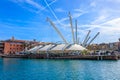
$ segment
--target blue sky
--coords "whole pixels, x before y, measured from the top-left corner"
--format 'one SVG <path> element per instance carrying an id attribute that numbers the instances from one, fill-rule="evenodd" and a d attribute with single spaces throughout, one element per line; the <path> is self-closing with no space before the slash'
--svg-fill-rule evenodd
<path id="1" fill-rule="evenodd" d="M 76 23 L 74 22 L 77 18 L 78 22 L 78 36 L 79 38 L 82 43 L 89 29 L 90 31 L 91 29 L 91 38 L 98 32 L 100 32 L 100 34 L 93 43 L 112 42 L 118 41 L 118 39 L 120 36 L 120 0 L 74 0 L 0 0 L 0 36 L 1 34 L 0 39 L 4 40 L 7 39 L 8 39 L 12 36 L 13 36 L 17 39 L 20 39 L 31 40 L 35 39 L 39 41 L 53 42 L 62 41 L 62 40 L 58 35 L 51 25 L 46 21 L 46 17 L 48 17 L 55 23 L 57 27 L 62 33 L 67 40 L 68 42 L 72 42 L 72 36 L 69 21 L 68 17 L 68 13 L 70 10 L 73 20 L 73 25 Z M 46 3 L 47 1 L 47 5 Z"/>

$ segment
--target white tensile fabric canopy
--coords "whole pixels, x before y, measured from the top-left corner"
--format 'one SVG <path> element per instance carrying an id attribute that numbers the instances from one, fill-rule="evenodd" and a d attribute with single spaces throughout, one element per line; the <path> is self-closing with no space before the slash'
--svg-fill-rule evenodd
<path id="1" fill-rule="evenodd" d="M 51 47 L 54 45 L 50 44 L 49 45 L 45 45 L 45 46 L 39 49 L 39 51 L 46 51 Z"/>
<path id="2" fill-rule="evenodd" d="M 72 45 L 68 48 L 65 50 L 82 50 L 80 51 L 85 50 L 87 49 L 78 44 L 74 44 Z"/>
<path id="3" fill-rule="evenodd" d="M 28 50 L 29 51 L 36 51 L 43 46 L 41 45 L 37 46 L 36 46 Z"/>
<path id="4" fill-rule="evenodd" d="M 32 47 L 30 50 L 27 51 L 38 51 L 36 50 L 41 51 L 48 51 L 46 50 L 55 51 L 70 50 L 74 50 L 72 51 L 76 50 L 83 51 L 81 50 L 85 50 L 87 49 L 82 46 L 78 44 L 70 44 L 72 45 L 68 44 L 70 45 L 66 44 L 56 44 L 58 45 L 48 44 L 50 45 L 41 46 L 43 45 L 37 46 L 36 45 L 33 49 Z M 67 47 L 68 47 L 68 48 L 67 49 Z"/>
<path id="5" fill-rule="evenodd" d="M 50 50 L 52 51 L 56 50 L 54 51 L 59 50 L 63 50 L 63 48 L 67 45 L 65 44 L 59 44 L 57 45 L 53 48 Z"/>

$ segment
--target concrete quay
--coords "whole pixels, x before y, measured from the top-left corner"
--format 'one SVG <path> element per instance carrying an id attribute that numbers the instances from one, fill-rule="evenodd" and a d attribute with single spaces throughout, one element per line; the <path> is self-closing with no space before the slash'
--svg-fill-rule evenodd
<path id="1" fill-rule="evenodd" d="M 84 60 L 119 60 L 120 59 L 120 55 L 72 55 L 58 56 L 49 56 L 49 57 L 45 54 L 17 54 L 13 55 L 0 55 L 0 57 L 5 58 L 22 58 L 35 59 L 71 59 Z"/>

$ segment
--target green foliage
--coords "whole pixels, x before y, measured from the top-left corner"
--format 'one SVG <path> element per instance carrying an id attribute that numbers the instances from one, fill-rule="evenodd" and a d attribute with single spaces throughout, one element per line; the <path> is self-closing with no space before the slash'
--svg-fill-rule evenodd
<path id="1" fill-rule="evenodd" d="M 84 50 L 80 52 L 82 53 L 80 54 L 85 55 L 89 53 L 88 50 Z"/>

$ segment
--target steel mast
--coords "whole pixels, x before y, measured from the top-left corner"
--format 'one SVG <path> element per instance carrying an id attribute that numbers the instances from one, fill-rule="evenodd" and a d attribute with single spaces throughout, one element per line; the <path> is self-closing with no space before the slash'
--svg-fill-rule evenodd
<path id="1" fill-rule="evenodd" d="M 70 13 L 69 11 L 69 16 L 71 28 L 72 36 L 73 42 L 75 45 L 74 33 L 72 21 L 72 18 Z"/>
<path id="2" fill-rule="evenodd" d="M 84 45 L 85 48 L 87 45 L 87 43 L 90 39 L 90 37 L 88 37 Z"/>
<path id="3" fill-rule="evenodd" d="M 80 38 L 77 38 L 77 44 L 80 44 Z"/>
<path id="4" fill-rule="evenodd" d="M 55 25 L 47 16 L 47 21 L 51 22 L 50 23 L 56 31 L 58 34 L 67 45 L 68 43 L 64 37 Z"/>
<path id="5" fill-rule="evenodd" d="M 86 42 L 86 41 L 88 38 L 91 31 L 92 30 L 89 30 L 87 36 L 86 34 L 86 39 L 85 37 L 84 41 L 82 45 L 85 46 Z"/>
<path id="6" fill-rule="evenodd" d="M 78 41 L 77 38 L 78 40 L 77 35 L 78 35 L 77 32 L 77 20 L 75 20 L 76 32 L 76 45 Z"/>
<path id="7" fill-rule="evenodd" d="M 89 46 L 95 38 L 101 33 L 99 31 L 92 39 L 88 44 Z"/>

